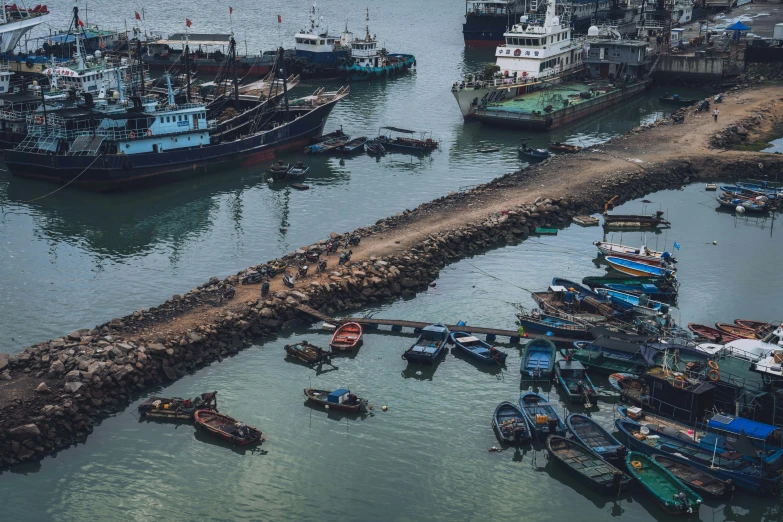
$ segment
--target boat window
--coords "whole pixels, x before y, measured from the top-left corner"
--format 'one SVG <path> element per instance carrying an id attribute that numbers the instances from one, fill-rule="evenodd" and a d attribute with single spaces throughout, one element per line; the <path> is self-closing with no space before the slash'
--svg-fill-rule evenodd
<path id="1" fill-rule="evenodd" d="M 167 116 L 166 119 L 167 123 L 170 123 L 171 119 L 170 121 L 170 116 Z"/>
<path id="2" fill-rule="evenodd" d="M 164 118 L 162 115 L 160 118 L 160 123 L 164 123 Z"/>

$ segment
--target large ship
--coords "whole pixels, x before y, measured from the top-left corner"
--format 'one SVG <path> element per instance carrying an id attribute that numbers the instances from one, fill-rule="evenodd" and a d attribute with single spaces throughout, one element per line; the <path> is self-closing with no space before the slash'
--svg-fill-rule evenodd
<path id="1" fill-rule="evenodd" d="M 471 47 L 494 47 L 504 42 L 504 34 L 509 27 L 513 25 L 520 15 L 524 14 L 525 6 L 525 0 L 466 0 L 466 7 L 465 22 L 463 26 L 463 33 L 465 45 Z"/>
<path id="2" fill-rule="evenodd" d="M 37 5 L 32 8 L 26 8 L 21 0 L 18 0 L 13 3 L 6 1 L 2 1 L 2 10 L 0 13 L 0 54 L 4 54 L 12 52 L 19 42 L 22 37 L 29 31 L 38 25 L 46 21 L 49 12 L 46 5 Z"/>

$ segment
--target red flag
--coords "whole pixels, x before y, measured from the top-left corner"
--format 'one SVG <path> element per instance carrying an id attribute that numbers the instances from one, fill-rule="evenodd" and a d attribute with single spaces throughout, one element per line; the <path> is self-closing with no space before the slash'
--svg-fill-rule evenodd
<path id="1" fill-rule="evenodd" d="M 84 23 L 79 19 L 78 20 L 78 24 L 80 27 L 84 27 Z"/>
<path id="2" fill-rule="evenodd" d="M 277 15 L 278 23 L 280 24 L 282 22 L 281 15 Z"/>
<path id="3" fill-rule="evenodd" d="M 191 27 L 192 23 L 189 19 L 186 18 L 186 27 Z"/>
<path id="4" fill-rule="evenodd" d="M 135 17 L 137 20 L 141 20 L 141 17 L 139 13 L 137 12 L 135 12 Z"/>
<path id="5" fill-rule="evenodd" d="M 230 13 L 231 15 L 233 12 L 233 8 L 231 7 L 229 7 Z"/>

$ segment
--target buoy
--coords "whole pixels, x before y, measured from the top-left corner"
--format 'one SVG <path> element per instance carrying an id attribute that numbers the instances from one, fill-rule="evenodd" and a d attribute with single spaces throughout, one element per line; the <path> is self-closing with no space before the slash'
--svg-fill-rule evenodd
<path id="1" fill-rule="evenodd" d="M 713 241 L 713 245 L 717 245 L 717 241 Z"/>
<path id="2" fill-rule="evenodd" d="M 330 406 L 329 405 L 325 405 L 325 409 L 328 410 L 330 409 Z"/>
<path id="3" fill-rule="evenodd" d="M 382 406 L 382 411 L 386 412 L 388 409 L 389 408 L 385 405 Z"/>
<path id="4" fill-rule="evenodd" d="M 745 213 L 745 208 L 739 205 L 735 208 L 735 210 L 738 214 L 742 214 Z"/>

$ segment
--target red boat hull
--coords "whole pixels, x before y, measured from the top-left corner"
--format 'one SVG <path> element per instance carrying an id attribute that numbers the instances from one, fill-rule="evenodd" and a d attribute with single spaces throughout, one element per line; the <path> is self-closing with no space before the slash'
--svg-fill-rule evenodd
<path id="1" fill-rule="evenodd" d="M 330 346 L 333 350 L 346 351 L 351 351 L 360 341 L 363 333 L 361 325 L 357 323 L 350 322 L 342 325 L 335 331 L 331 340 Z"/>

